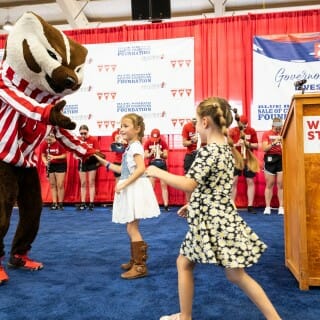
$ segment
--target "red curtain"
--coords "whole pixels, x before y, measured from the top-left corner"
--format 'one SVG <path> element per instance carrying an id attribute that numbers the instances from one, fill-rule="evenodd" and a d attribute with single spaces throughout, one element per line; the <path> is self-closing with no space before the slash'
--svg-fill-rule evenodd
<path id="1" fill-rule="evenodd" d="M 243 16 L 203 19 L 189 21 L 154 23 L 139 25 L 94 29 L 67 31 L 67 35 L 84 44 L 163 39 L 182 37 L 194 37 L 195 43 L 195 99 L 197 103 L 210 95 L 217 95 L 242 104 L 245 113 L 250 116 L 249 112 L 252 100 L 252 38 L 256 35 L 320 32 L 320 10 L 290 12 L 261 14 L 251 14 Z M 111 202 L 113 198 L 113 189 L 114 181 L 112 173 L 105 172 L 104 168 L 99 168 L 98 173 L 96 202 Z M 76 162 L 70 154 L 66 188 L 66 202 L 79 202 L 79 181 L 76 169 Z M 182 162 L 184 150 L 177 150 L 174 145 L 174 138 L 169 136 L 168 140 L 170 148 L 169 165 L 169 170 L 176 173 L 182 173 Z M 256 188 L 255 206 L 264 206 L 264 178 L 261 171 L 256 178 Z M 41 164 L 39 168 L 43 189 L 43 197 L 45 202 L 50 202 L 50 192 Z M 240 179 L 238 191 L 237 206 L 246 206 L 246 199 L 244 181 Z M 183 193 L 170 188 L 170 203 L 180 205 L 185 201 Z M 110 137 L 99 137 L 102 151 L 106 152 L 108 157 L 113 157 L 109 152 Z M 5 44 L 5 36 L 0 36 L 0 47 L 3 48 Z M 160 202 L 159 189 L 157 184 L 156 192 Z M 260 150 L 257 154 L 260 160 L 263 158 Z M 275 206 L 276 200 L 272 200 Z"/>

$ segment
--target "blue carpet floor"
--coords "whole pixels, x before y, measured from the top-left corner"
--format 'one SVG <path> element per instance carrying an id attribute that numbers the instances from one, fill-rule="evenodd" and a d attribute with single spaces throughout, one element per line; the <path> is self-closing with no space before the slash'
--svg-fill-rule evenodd
<path id="1" fill-rule="evenodd" d="M 77 211 L 74 207 L 66 207 L 63 212 L 52 212 L 44 207 L 39 234 L 29 256 L 44 262 L 45 268 L 37 273 L 19 270 L 7 270 L 11 281 L 0 287 L 0 320 L 70 320 L 94 319 L 119 320 L 157 320 L 161 315 L 178 312 L 177 275 L 175 261 L 182 240 L 186 231 L 186 221 L 176 215 L 177 208 L 172 208 L 169 213 L 163 212 L 159 218 L 141 221 L 141 230 L 149 247 L 149 277 L 133 280 L 121 280 L 120 275 L 120 264 L 127 261 L 129 254 L 129 244 L 124 225 L 111 223 L 111 208 L 95 208 L 94 213 Z M 239 213 L 269 246 L 258 265 L 248 269 L 249 273 L 263 286 L 284 320 L 320 320 L 320 287 L 306 291 L 299 290 L 298 283 L 284 264 L 283 217 L 275 214 L 264 216 L 261 211 L 254 215 L 243 211 Z M 257 309 L 240 290 L 227 281 L 221 268 L 205 265 L 198 265 L 195 271 L 195 279 L 194 320 L 222 319 L 227 320 L 247 320 L 264 319 Z M 15 208 L 10 229 L 5 239 L 6 249 L 8 253 L 19 215 Z"/>

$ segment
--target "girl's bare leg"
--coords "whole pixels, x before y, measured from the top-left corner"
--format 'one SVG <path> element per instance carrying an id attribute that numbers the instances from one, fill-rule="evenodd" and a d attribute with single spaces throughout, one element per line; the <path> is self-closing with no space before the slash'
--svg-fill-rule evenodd
<path id="1" fill-rule="evenodd" d="M 279 320 L 281 319 L 279 315 L 273 305 L 260 285 L 241 268 L 233 268 L 231 269 L 225 269 L 225 273 L 228 280 L 233 283 L 237 285 L 250 299 L 258 308 L 262 313 L 266 319 L 271 320 Z"/>
<path id="2" fill-rule="evenodd" d="M 193 271 L 195 264 L 180 254 L 177 259 L 178 279 L 179 300 L 180 304 L 180 313 L 181 311 L 180 318 L 182 320 L 192 320 L 192 307 L 194 291 L 194 282 Z"/>
<path id="3" fill-rule="evenodd" d="M 139 229 L 139 220 L 134 220 L 134 221 L 127 223 L 127 232 L 131 241 L 132 242 L 143 241 L 143 239 Z"/>

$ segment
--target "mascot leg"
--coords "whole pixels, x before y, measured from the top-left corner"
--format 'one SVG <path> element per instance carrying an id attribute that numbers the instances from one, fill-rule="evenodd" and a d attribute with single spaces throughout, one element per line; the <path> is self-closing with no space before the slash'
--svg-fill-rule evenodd
<path id="1" fill-rule="evenodd" d="M 27 255 L 28 251 L 31 249 L 31 245 L 36 237 L 39 229 L 42 207 L 41 188 L 38 173 L 36 168 L 16 168 L 18 179 L 18 184 L 19 192 L 17 200 L 19 211 L 19 221 L 15 235 L 12 244 L 10 259 L 7 266 L 14 268 L 21 268 L 31 270 L 38 270 L 43 268 L 42 263 L 31 260 Z"/>
<path id="2" fill-rule="evenodd" d="M 15 169 L 14 167 L 4 162 L 0 161 L 0 217 L 0 285 L 9 280 L 9 278 L 4 268 L 1 263 L 3 261 L 5 253 L 4 246 L 4 239 L 6 235 L 9 228 L 12 211 L 15 202 L 17 198 L 18 189 L 18 185 L 16 176 L 14 171 Z"/>

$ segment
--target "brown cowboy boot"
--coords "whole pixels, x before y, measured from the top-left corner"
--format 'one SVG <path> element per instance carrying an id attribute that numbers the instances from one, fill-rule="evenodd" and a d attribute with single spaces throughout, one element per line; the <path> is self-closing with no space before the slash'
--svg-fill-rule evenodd
<path id="1" fill-rule="evenodd" d="M 131 269 L 132 265 L 134 264 L 133 255 L 133 249 L 132 242 L 130 242 L 130 246 L 131 248 L 130 253 L 131 251 L 131 257 L 129 262 L 121 264 L 121 268 L 126 271 Z"/>
<path id="2" fill-rule="evenodd" d="M 120 275 L 124 279 L 133 279 L 137 278 L 144 277 L 148 274 L 147 269 L 146 263 L 147 257 L 147 243 L 143 241 L 140 241 L 136 242 L 132 242 L 132 246 L 133 258 L 134 262 L 130 270 Z"/>

